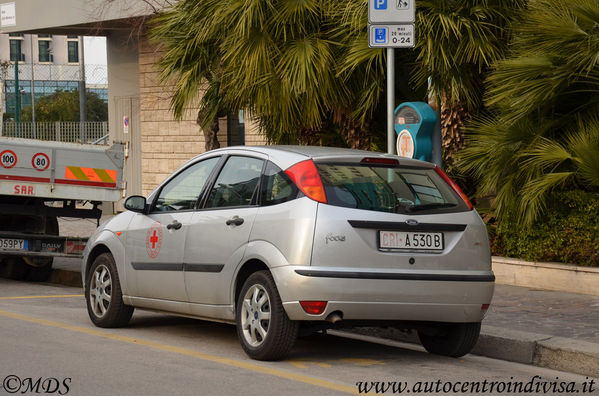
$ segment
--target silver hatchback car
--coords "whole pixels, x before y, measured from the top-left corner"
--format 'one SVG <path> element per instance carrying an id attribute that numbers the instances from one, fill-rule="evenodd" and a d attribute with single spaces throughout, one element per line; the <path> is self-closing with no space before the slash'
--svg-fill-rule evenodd
<path id="1" fill-rule="evenodd" d="M 456 357 L 469 353 L 477 341 L 481 323 L 493 296 L 494 282 L 486 227 L 465 195 L 439 168 L 429 163 L 379 153 L 335 148 L 287 146 L 225 148 L 204 153 L 184 164 L 147 197 L 131 196 L 124 202 L 128 211 L 116 216 L 98 228 L 86 246 L 81 268 L 89 317 L 98 327 L 126 326 L 135 307 L 236 324 L 241 345 L 250 357 L 262 360 L 280 359 L 289 353 L 299 332 L 303 333 L 331 328 L 383 325 L 416 330 L 424 347 L 432 353 Z"/>

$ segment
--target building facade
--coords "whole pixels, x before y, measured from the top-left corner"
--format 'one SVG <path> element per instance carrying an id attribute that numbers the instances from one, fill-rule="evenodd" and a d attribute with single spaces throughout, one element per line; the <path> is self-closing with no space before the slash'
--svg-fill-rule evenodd
<path id="1" fill-rule="evenodd" d="M 2 18 L 1 28 L 3 33 L 82 35 L 101 35 L 106 37 L 107 47 L 109 123 L 110 140 L 123 142 L 129 146 L 125 175 L 127 183 L 127 194 L 147 194 L 170 173 L 191 157 L 204 151 L 205 143 L 203 134 L 197 123 L 197 108 L 191 107 L 185 111 L 184 117 L 178 121 L 174 119 L 170 106 L 173 88 L 160 82 L 156 63 L 160 55 L 159 49 L 148 41 L 146 31 L 148 19 L 163 6 L 160 0 L 52 0 L 20 0 L 16 3 L 0 1 L 0 7 L 10 18 Z M 221 146 L 244 144 L 249 145 L 266 144 L 257 126 L 245 117 L 245 123 L 240 123 L 244 117 L 232 116 L 221 119 L 219 139 Z M 66 14 L 59 10 L 70 10 Z"/>
<path id="2" fill-rule="evenodd" d="M 82 37 L 75 35 L 32 34 L 14 33 L 0 34 L 0 61 L 2 76 L 2 109 L 6 119 L 15 119 L 17 95 L 17 86 L 15 62 L 18 62 L 18 86 L 20 105 L 21 109 L 31 106 L 32 102 L 60 90 L 65 91 L 78 90 L 81 77 L 81 53 Z M 86 65 L 86 77 L 91 76 L 92 84 L 86 84 L 87 90 L 95 93 L 108 102 L 106 69 L 105 65 Z M 30 94 L 34 91 L 34 97 Z"/>

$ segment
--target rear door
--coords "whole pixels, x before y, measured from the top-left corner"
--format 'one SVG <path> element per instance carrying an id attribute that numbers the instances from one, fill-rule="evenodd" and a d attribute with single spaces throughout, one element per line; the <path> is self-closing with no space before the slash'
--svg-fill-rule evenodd
<path id="1" fill-rule="evenodd" d="M 258 208 L 257 203 L 258 188 L 261 174 L 266 157 L 235 155 L 228 157 L 210 189 L 207 193 L 203 208 L 194 214 L 189 228 L 185 250 L 185 285 L 190 302 L 217 305 L 230 304 L 230 289 L 234 272 L 243 257 Z"/>

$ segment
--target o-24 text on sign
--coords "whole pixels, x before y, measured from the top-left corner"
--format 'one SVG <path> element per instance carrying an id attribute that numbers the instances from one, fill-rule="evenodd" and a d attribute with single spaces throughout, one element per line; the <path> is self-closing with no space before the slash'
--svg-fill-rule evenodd
<path id="1" fill-rule="evenodd" d="M 369 47 L 374 48 L 386 48 L 390 47 L 397 48 L 410 48 L 414 46 L 415 39 L 414 28 L 413 24 L 400 24 L 396 25 L 369 25 Z"/>

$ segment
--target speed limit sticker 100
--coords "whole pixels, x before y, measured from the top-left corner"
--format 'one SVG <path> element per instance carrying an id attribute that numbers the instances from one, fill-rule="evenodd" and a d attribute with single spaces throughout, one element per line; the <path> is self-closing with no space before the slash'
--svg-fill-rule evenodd
<path id="1" fill-rule="evenodd" d="M 39 171 L 43 171 L 47 169 L 50 165 L 50 161 L 49 156 L 44 153 L 40 152 L 35 154 L 32 158 L 32 164 L 33 168 Z"/>
<path id="2" fill-rule="evenodd" d="M 13 151 L 9 150 L 5 150 L 1 152 L 0 153 L 0 163 L 3 167 L 8 169 L 14 167 L 17 163 L 17 156 Z"/>

